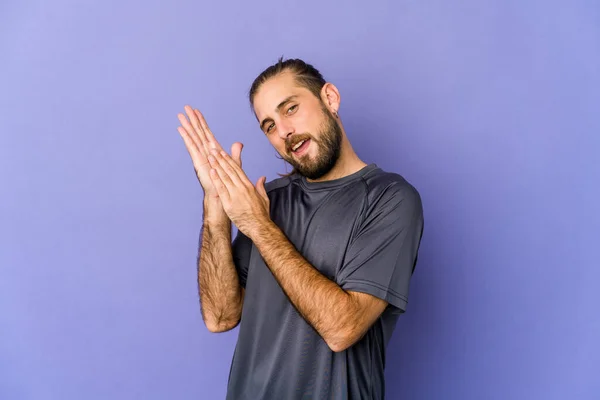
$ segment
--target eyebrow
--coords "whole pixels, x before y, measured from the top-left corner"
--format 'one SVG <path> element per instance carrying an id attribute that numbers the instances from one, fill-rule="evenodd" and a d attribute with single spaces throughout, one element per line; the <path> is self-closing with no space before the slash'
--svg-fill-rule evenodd
<path id="1" fill-rule="evenodd" d="M 291 95 L 283 100 L 283 101 L 279 103 L 275 110 L 279 112 L 281 108 L 291 101 L 297 97 L 299 96 L 297 95 Z M 266 122 L 272 121 L 272 118 L 266 117 L 260 124 L 261 131 L 262 130 L 264 130 L 264 126 Z"/>

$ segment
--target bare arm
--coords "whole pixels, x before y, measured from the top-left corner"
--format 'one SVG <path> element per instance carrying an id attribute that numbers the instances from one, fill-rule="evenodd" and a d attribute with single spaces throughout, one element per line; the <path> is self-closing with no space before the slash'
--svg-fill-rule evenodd
<path id="1" fill-rule="evenodd" d="M 369 294 L 344 290 L 338 285 L 323 275 L 306 260 L 295 248 L 280 229 L 273 223 L 269 223 L 256 230 L 252 238 L 263 258 L 284 291 L 296 308 L 307 322 L 317 331 L 333 351 L 343 351 L 358 341 L 386 308 L 387 302 Z"/>
<path id="2" fill-rule="evenodd" d="M 211 149 L 222 149 L 209 128 L 203 116 L 198 110 L 185 105 L 186 117 L 183 113 L 177 114 L 181 125 L 177 128 L 191 157 L 196 174 L 204 192 L 204 221 L 201 229 L 198 260 L 198 286 L 203 319 L 208 329 L 212 332 L 221 332 L 231 329 L 237 325 L 240 319 L 244 292 L 240 285 L 233 261 L 231 243 L 231 221 L 223 209 L 221 201 L 212 184 L 209 174 L 210 166 L 206 157 Z M 231 150 L 233 161 L 241 168 L 241 159 L 242 143 L 233 143 Z"/>
<path id="3" fill-rule="evenodd" d="M 212 168 L 211 178 L 222 202 L 224 210 L 239 230 L 252 240 L 276 279 L 293 304 L 303 317 L 321 336 L 333 351 L 342 351 L 358 341 L 386 308 L 387 302 L 369 294 L 343 290 L 340 286 L 323 275 L 302 256 L 279 228 L 269 217 L 270 202 L 264 184 L 266 177 L 260 177 L 255 187 L 249 180 L 239 165 L 224 152 L 214 150 L 208 158 Z"/>
<path id="4" fill-rule="evenodd" d="M 234 328 L 240 321 L 243 299 L 243 289 L 240 285 L 236 269 L 233 262 L 231 244 L 231 224 L 219 201 L 211 198 L 205 198 L 204 205 L 204 221 L 201 236 L 201 241 L 198 262 L 198 281 L 201 307 L 203 319 L 209 331 L 214 332 L 223 332 Z"/>

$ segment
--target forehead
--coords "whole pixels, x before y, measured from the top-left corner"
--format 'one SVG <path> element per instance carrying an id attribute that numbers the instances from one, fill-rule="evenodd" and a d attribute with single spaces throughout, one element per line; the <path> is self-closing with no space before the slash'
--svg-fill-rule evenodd
<path id="1" fill-rule="evenodd" d="M 266 117 L 271 115 L 276 112 L 276 108 L 284 99 L 294 95 L 300 98 L 313 94 L 309 90 L 299 85 L 295 79 L 293 74 L 286 71 L 265 81 L 255 95 L 254 100 L 254 111 L 259 121 Z"/>

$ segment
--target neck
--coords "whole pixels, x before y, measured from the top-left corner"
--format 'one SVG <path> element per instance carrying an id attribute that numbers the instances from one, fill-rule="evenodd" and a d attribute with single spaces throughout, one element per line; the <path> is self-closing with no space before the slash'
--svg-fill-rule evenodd
<path id="1" fill-rule="evenodd" d="M 340 155 L 334 167 L 326 174 L 320 178 L 315 180 L 307 179 L 310 182 L 320 182 L 343 178 L 356 172 L 368 165 L 360 159 L 353 149 L 344 132 L 343 137 L 340 151 Z"/>

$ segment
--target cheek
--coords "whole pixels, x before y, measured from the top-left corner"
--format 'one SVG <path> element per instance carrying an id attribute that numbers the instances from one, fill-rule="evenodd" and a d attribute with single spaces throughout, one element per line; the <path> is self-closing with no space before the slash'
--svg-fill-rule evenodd
<path id="1" fill-rule="evenodd" d="M 322 129 L 324 121 L 323 116 L 317 113 L 311 113 L 309 117 L 307 114 L 306 118 L 299 118 L 298 123 L 298 127 L 302 128 L 301 132 L 310 134 L 316 138 L 319 133 Z"/>
<path id="2" fill-rule="evenodd" d="M 312 119 L 307 117 L 307 115 L 303 113 L 299 113 L 294 120 L 295 129 L 297 133 L 307 133 L 311 134 L 314 130 L 312 126 L 311 121 Z"/>
<path id="3" fill-rule="evenodd" d="M 280 138 L 275 135 L 273 136 L 269 136 L 267 137 L 270 143 L 275 149 L 278 153 L 283 154 L 287 153 L 286 152 L 285 147 L 285 142 Z"/>

